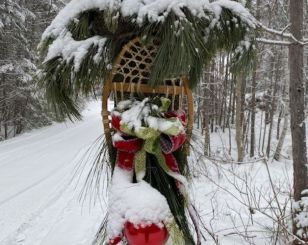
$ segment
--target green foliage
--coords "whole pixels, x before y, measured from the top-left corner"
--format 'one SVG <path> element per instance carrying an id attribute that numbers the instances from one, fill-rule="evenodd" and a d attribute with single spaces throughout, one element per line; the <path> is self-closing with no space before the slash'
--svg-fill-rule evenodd
<path id="1" fill-rule="evenodd" d="M 186 215 L 186 207 L 185 203 L 184 198 L 179 192 L 178 188 L 174 179 L 166 174 L 166 173 L 160 166 L 157 162 L 157 159 L 153 155 L 147 154 L 147 166 L 146 175 L 144 179 L 149 183 L 156 189 L 162 193 L 166 198 L 171 211 L 175 219 L 178 226 L 183 233 L 185 240 L 185 245 L 191 245 L 195 244 Z"/>
<path id="2" fill-rule="evenodd" d="M 90 21 L 90 17 L 93 12 L 91 11 L 87 12 L 86 12 L 81 15 L 80 16 L 79 20 L 76 20 L 71 22 L 69 27 L 68 28 L 71 32 L 73 34 L 73 38 L 76 40 L 83 40 L 89 38 L 94 34 L 92 30 L 89 27 L 91 23 Z"/>
<path id="3" fill-rule="evenodd" d="M 79 93 L 86 95 L 91 93 L 96 86 L 102 86 L 103 82 L 109 74 L 107 66 L 113 64 L 122 47 L 137 35 L 145 45 L 154 38 L 159 41 L 159 47 L 148 83 L 154 87 L 169 78 L 180 77 L 184 75 L 189 76 L 191 89 L 195 87 L 199 81 L 203 71 L 218 51 L 224 51 L 233 54 L 232 72 L 246 72 L 251 68 L 254 57 L 254 31 L 244 22 L 229 10 L 223 8 L 218 20 L 214 18 L 214 14 L 210 13 L 204 17 L 197 17 L 191 13 L 189 9 L 184 9 L 185 18 L 180 18 L 171 11 L 163 22 L 152 22 L 145 20 L 141 26 L 135 23 L 136 16 L 124 17 L 119 13 L 110 13 L 106 11 L 92 10 L 81 13 L 78 18 L 69 24 L 68 31 L 72 33 L 74 40 L 83 40 L 95 36 L 100 36 L 108 39 L 101 54 L 101 60 L 98 64 L 94 62 L 94 58 L 98 51 L 98 47 L 92 46 L 88 51 L 82 62 L 80 70 L 75 71 L 73 61 L 64 61 L 61 56 L 48 61 L 42 65 L 41 85 L 46 89 L 48 100 L 56 112 L 61 116 L 80 119 L 77 101 Z M 44 55 L 54 40 L 48 39 L 42 43 L 40 51 Z"/>
<path id="4" fill-rule="evenodd" d="M 108 72 L 106 66 L 106 64 L 102 58 L 98 64 L 93 60 L 99 49 L 93 45 L 89 50 L 88 54 L 82 62 L 80 68 L 77 72 L 71 70 L 74 69 L 72 60 L 68 63 L 63 61 L 62 57 L 59 56 L 47 61 L 43 66 L 43 77 L 39 80 L 41 87 L 45 88 L 47 100 L 60 119 L 67 116 L 70 119 L 80 119 L 81 117 L 80 113 L 79 113 L 77 100 L 79 93 L 83 93 L 84 95 L 88 95 L 93 92 L 96 86 L 101 85 L 101 82 Z M 103 54 L 108 55 L 108 50 L 106 45 Z"/>

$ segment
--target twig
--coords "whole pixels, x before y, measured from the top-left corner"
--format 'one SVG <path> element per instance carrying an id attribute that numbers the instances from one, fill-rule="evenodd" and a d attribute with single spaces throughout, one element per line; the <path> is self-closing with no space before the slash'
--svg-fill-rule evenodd
<path id="1" fill-rule="evenodd" d="M 256 41 L 264 44 L 271 44 L 275 45 L 288 46 L 292 44 L 292 42 L 286 41 L 282 41 L 270 39 L 260 38 L 255 39 L 258 40 Z"/>

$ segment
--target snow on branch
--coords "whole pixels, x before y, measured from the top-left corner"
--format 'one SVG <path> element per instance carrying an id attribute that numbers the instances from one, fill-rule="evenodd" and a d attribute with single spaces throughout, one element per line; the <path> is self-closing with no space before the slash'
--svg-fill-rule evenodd
<path id="1" fill-rule="evenodd" d="M 285 41 L 275 40 L 270 40 L 262 38 L 259 38 L 257 41 L 267 44 L 286 45 L 290 45 L 294 43 L 296 43 L 302 45 L 307 45 L 308 43 L 308 39 L 298 40 L 295 38 L 293 34 L 286 32 L 290 25 L 288 25 L 282 30 L 276 30 L 268 27 L 264 25 L 260 22 L 258 22 L 258 27 L 267 32 L 276 36 L 281 36 L 279 37 L 285 38 L 290 40 L 289 42 Z"/>
<path id="2" fill-rule="evenodd" d="M 228 0 L 218 0 L 211 3 L 209 9 L 213 11 L 218 19 L 219 19 L 221 12 L 222 8 L 224 8 L 230 10 L 233 14 L 237 16 L 250 27 L 255 28 L 257 23 L 257 21 L 251 14 L 248 9 L 247 10 L 244 6 L 237 2 Z M 220 10 L 217 15 L 217 9 Z"/>
<path id="3" fill-rule="evenodd" d="M 66 63 L 73 61 L 75 73 L 79 71 L 81 64 L 84 58 L 88 53 L 90 48 L 94 46 L 98 48 L 97 53 L 94 57 L 94 62 L 99 63 L 101 57 L 101 53 L 105 44 L 106 39 L 99 36 L 95 36 L 81 41 L 77 41 L 72 38 L 72 33 L 68 32 L 58 38 L 51 44 L 49 48 L 48 53 L 44 62 L 51 60 L 56 57 L 61 56 Z"/>
<path id="4" fill-rule="evenodd" d="M 257 38 L 257 42 L 264 43 L 262 44 L 278 45 L 287 46 L 292 44 L 293 43 L 288 41 L 284 41 L 269 39 L 261 38 Z"/>
<path id="5" fill-rule="evenodd" d="M 125 0 L 121 1 L 109 0 L 73 0 L 62 9 L 58 15 L 42 35 L 42 41 L 43 41 L 49 38 L 57 38 L 62 32 L 66 30 L 70 22 L 77 18 L 80 14 L 89 10 L 95 10 L 106 11 L 117 16 L 118 13 L 125 17 L 133 17 L 138 25 L 142 25 L 145 21 L 156 22 L 163 22 L 172 11 L 179 19 L 186 19 L 185 9 L 187 9 L 195 16 L 199 18 L 212 18 L 219 20 L 223 8 L 230 11 L 249 27 L 254 28 L 256 27 L 257 21 L 244 6 L 237 2 L 229 0 L 219 0 L 209 3 L 209 0 L 155 0 L 151 1 L 135 0 Z"/>

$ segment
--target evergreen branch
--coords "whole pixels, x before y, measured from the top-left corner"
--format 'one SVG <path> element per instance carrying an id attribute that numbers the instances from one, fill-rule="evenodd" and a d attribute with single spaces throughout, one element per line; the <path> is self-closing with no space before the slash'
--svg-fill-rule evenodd
<path id="1" fill-rule="evenodd" d="M 100 36 L 108 40 L 105 45 L 103 51 L 100 55 L 101 60 L 98 64 L 92 61 L 97 54 L 98 47 L 93 46 L 88 49 L 77 72 L 71 59 L 67 60 L 60 56 L 46 62 L 42 66 L 43 74 L 42 79 L 53 108 L 62 116 L 72 114 L 74 118 L 78 118 L 77 100 L 80 93 L 87 95 L 91 93 L 94 87 L 101 84 L 109 73 L 106 67 L 113 63 L 124 45 L 136 36 L 140 37 L 146 47 L 149 41 L 153 39 L 159 40 L 158 51 L 151 68 L 151 73 L 148 83 L 154 86 L 161 84 L 164 80 L 172 78 L 179 78 L 183 76 L 189 76 L 191 88 L 195 87 L 199 81 L 204 69 L 219 51 L 224 51 L 233 54 L 232 65 L 234 72 L 247 71 L 251 65 L 254 54 L 253 46 L 254 32 L 248 24 L 228 8 L 222 7 L 219 19 L 210 12 L 207 17 L 198 17 L 191 13 L 189 9 L 184 7 L 182 10 L 186 18 L 180 18 L 171 10 L 163 22 L 155 22 L 145 19 L 140 26 L 135 23 L 136 16 L 124 17 L 120 15 L 115 19 L 108 11 L 91 10 L 80 13 L 78 18 L 70 22 L 67 31 L 72 33 L 73 41 L 84 41 L 95 36 Z M 57 38 L 44 39 L 40 46 L 41 55 L 46 53 L 49 47 Z M 249 47 L 245 47 L 249 39 L 251 42 Z"/>

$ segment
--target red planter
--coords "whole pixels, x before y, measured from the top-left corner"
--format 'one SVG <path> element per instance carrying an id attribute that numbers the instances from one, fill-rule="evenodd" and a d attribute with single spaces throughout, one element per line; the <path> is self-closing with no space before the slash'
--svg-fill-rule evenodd
<path id="1" fill-rule="evenodd" d="M 124 232 L 125 235 L 129 244 L 130 245 L 165 245 L 168 239 L 169 235 L 167 230 L 166 227 L 161 228 L 154 224 L 144 227 L 139 226 L 135 227 L 135 225 L 129 222 L 128 221 L 125 225 Z"/>

